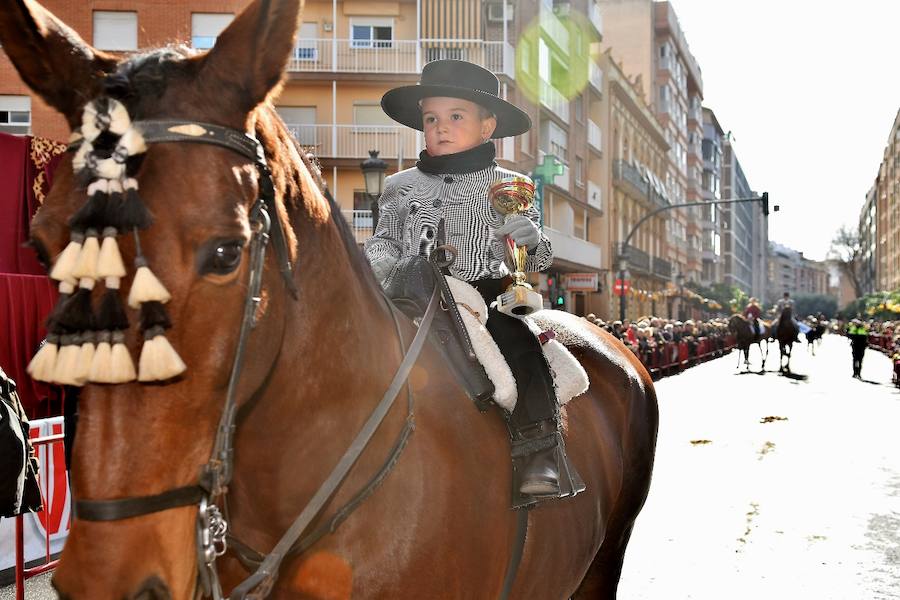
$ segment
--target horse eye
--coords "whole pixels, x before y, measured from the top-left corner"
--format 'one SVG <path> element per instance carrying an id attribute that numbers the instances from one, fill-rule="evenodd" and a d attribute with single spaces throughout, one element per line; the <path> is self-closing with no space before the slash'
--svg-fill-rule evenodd
<path id="1" fill-rule="evenodd" d="M 241 260 L 244 243 L 243 240 L 225 240 L 212 243 L 210 249 L 205 258 L 200 269 L 200 274 L 203 275 L 213 274 L 218 275 L 223 275 L 233 272 L 239 265 Z"/>

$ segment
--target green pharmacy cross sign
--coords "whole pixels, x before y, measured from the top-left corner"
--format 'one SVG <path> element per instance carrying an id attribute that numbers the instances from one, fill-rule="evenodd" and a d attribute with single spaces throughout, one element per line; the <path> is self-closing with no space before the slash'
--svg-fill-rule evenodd
<path id="1" fill-rule="evenodd" d="M 555 177 L 564 174 L 564 165 L 554 155 L 546 154 L 543 159 L 543 162 L 535 167 L 532 174 L 532 179 L 535 185 L 535 205 L 539 212 L 541 225 L 543 225 L 544 218 L 543 201 L 543 186 L 545 182 L 554 183 Z"/>

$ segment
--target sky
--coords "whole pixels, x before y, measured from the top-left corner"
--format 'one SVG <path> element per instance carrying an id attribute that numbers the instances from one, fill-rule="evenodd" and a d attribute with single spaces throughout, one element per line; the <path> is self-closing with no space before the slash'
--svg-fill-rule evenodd
<path id="1" fill-rule="evenodd" d="M 779 204 L 780 212 L 769 214 L 770 239 L 801 251 L 811 259 L 824 260 L 835 232 L 843 224 L 857 225 L 859 213 L 877 172 L 900 102 L 900 39 L 896 25 L 900 22 L 900 0 L 858 0 L 841 3 L 816 0 L 671 0 L 688 43 L 703 72 L 704 106 L 712 108 L 724 130 L 732 132 L 735 150 L 752 189 L 769 192 L 770 204 Z"/>

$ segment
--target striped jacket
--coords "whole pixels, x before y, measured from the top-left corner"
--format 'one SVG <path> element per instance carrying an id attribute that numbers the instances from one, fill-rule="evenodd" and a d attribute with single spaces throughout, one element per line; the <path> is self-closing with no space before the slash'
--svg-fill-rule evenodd
<path id="1" fill-rule="evenodd" d="M 387 288 L 395 266 L 401 258 L 419 254 L 427 256 L 434 247 L 439 221 L 444 218 L 446 242 L 457 249 L 458 255 L 449 270 L 454 277 L 467 281 L 489 278 L 501 278 L 510 272 L 505 262 L 505 245 L 493 234 L 503 223 L 503 217 L 491 207 L 488 195 L 489 187 L 500 178 L 521 174 L 493 165 L 485 169 L 471 173 L 434 175 L 412 167 L 386 178 L 383 193 L 379 201 L 379 218 L 375 234 L 365 242 L 364 250 L 377 278 Z M 526 271 L 543 271 L 552 264 L 552 247 L 546 235 L 542 232 L 538 247 L 529 251 Z M 525 215 L 539 225 L 539 211 L 533 206 Z"/>

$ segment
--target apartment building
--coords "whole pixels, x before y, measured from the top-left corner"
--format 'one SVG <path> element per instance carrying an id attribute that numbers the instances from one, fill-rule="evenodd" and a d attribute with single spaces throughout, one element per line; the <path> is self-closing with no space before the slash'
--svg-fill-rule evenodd
<path id="1" fill-rule="evenodd" d="M 861 254 L 859 264 L 859 270 L 858 275 L 862 293 L 871 293 L 875 291 L 877 278 L 876 269 L 878 262 L 877 208 L 878 185 L 877 180 L 867 193 L 865 202 L 860 213 L 858 228 Z"/>
<path id="2" fill-rule="evenodd" d="M 422 66 L 432 60 L 450 58 L 467 60 L 493 71 L 501 81 L 501 94 L 530 114 L 535 127 L 526 135 L 496 142 L 499 163 L 531 175 L 539 165 L 556 165 L 562 173 L 544 177 L 542 201 L 544 223 L 555 249 L 556 260 L 551 275 L 562 303 L 555 306 L 581 313 L 599 309 L 605 285 L 597 275 L 607 258 L 601 182 L 608 180 L 608 165 L 602 154 L 603 133 L 598 123 L 603 95 L 603 74 L 596 62 L 603 28 L 599 7 L 594 0 L 515 2 L 492 0 L 401 0 L 370 2 L 358 0 L 307 0 L 283 91 L 274 103 L 296 139 L 311 149 L 321 161 L 326 182 L 361 240 L 372 233 L 371 201 L 366 194 L 360 164 L 375 149 L 388 164 L 388 174 L 413 166 L 424 144 L 420 133 L 398 126 L 381 111 L 380 98 L 389 88 L 417 82 Z M 100 49 L 127 52 L 173 43 L 208 49 L 246 2 L 235 0 L 174 0 L 163 5 L 153 0 L 127 0 L 104 6 L 61 0 L 46 0 L 48 8 L 73 27 L 87 41 Z M 63 141 L 69 136 L 64 121 L 30 92 L 18 78 L 7 58 L 0 62 L 0 130 L 42 135 Z M 547 293 L 546 274 L 534 280 Z"/>
<path id="3" fill-rule="evenodd" d="M 900 288 L 900 211 L 896 210 L 900 199 L 900 111 L 897 112 L 883 154 L 876 181 L 876 233 L 877 237 L 876 252 L 876 289 L 881 290 L 892 290 Z"/>
<path id="4" fill-rule="evenodd" d="M 721 234 L 722 219 L 720 207 L 712 203 L 722 199 L 723 144 L 726 136 L 714 113 L 710 108 L 703 107 L 703 139 L 702 144 L 703 166 L 701 189 L 701 199 L 712 204 L 700 207 L 702 228 L 701 247 L 702 270 L 700 283 L 705 286 L 722 281 Z"/>
<path id="5" fill-rule="evenodd" d="M 664 131 L 643 94 L 641 86 L 624 72 L 622 65 L 617 63 L 613 50 L 606 50 L 601 57 L 600 67 L 607 76 L 608 112 L 603 118 L 605 129 L 610 132 L 607 154 L 611 162 L 612 177 L 606 181 L 606 197 L 610 198 L 608 216 L 610 248 L 627 256 L 630 286 L 625 317 L 633 319 L 648 314 L 668 316 L 671 309 L 663 293 L 671 284 L 673 273 L 668 251 L 666 229 L 672 211 L 665 211 L 650 217 L 637 228 L 627 247 L 623 246 L 625 239 L 636 225 L 652 211 L 670 205 L 664 181 L 668 168 L 667 153 L 669 149 Z M 610 285 L 610 310 L 606 314 L 618 314 L 618 298 L 613 295 Z M 618 276 L 615 256 L 610 256 L 607 265 L 611 278 Z"/>
<path id="6" fill-rule="evenodd" d="M 738 287 L 748 294 L 753 294 L 752 286 L 754 265 L 753 238 L 753 212 L 761 212 L 761 206 L 755 203 L 721 204 L 722 230 L 723 280 L 726 284 Z M 723 149 L 723 188 L 722 199 L 750 198 L 756 196 L 749 184 L 736 154 L 732 141 L 726 137 Z"/>
<path id="7" fill-rule="evenodd" d="M 600 0 L 604 29 L 603 48 L 611 48 L 622 61 L 625 72 L 635 75 L 664 130 L 669 147 L 667 172 L 664 181 L 670 201 L 674 204 L 700 200 L 703 165 L 702 150 L 703 128 L 702 106 L 703 86 L 700 68 L 689 47 L 670 2 L 654 2 L 650 0 Z M 675 269 L 689 281 L 701 281 L 703 267 L 701 258 L 702 212 L 698 207 L 676 209 L 668 222 L 668 252 Z"/>
<path id="8" fill-rule="evenodd" d="M 775 242 L 769 242 L 767 271 L 770 284 L 766 298 L 768 305 L 775 304 L 785 291 L 794 296 L 798 294 L 830 294 L 834 288 L 830 285 L 830 278 L 829 267 L 827 263 L 809 259 L 800 252 Z"/>

